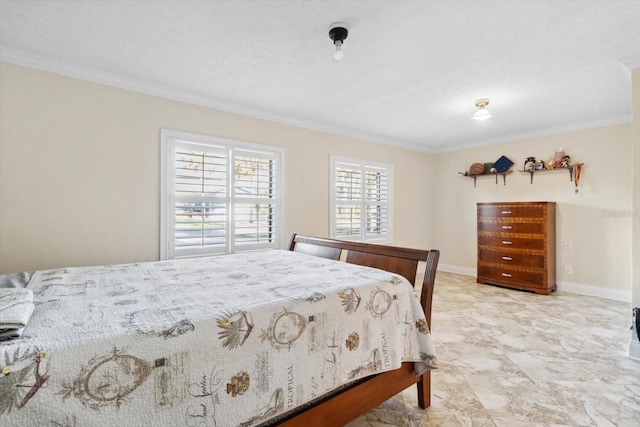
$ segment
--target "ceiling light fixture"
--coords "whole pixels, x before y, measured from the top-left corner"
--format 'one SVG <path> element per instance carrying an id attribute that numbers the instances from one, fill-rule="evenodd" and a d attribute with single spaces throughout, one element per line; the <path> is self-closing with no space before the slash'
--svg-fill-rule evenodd
<path id="1" fill-rule="evenodd" d="M 490 112 L 486 109 L 486 107 L 489 103 L 490 100 L 486 98 L 482 98 L 484 99 L 479 99 L 475 101 L 475 105 L 478 109 L 475 113 L 471 118 L 475 120 L 485 120 L 491 117 L 492 116 Z"/>
<path id="2" fill-rule="evenodd" d="M 348 34 L 348 27 L 345 23 L 338 22 L 337 23 L 331 24 L 329 28 L 329 36 L 334 43 L 335 47 L 334 58 L 338 60 L 342 58 L 344 54 L 342 48 L 343 41 L 347 38 Z"/>

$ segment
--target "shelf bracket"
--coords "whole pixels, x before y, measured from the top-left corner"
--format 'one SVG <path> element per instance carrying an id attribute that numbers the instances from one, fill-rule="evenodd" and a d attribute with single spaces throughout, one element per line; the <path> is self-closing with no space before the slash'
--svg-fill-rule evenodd
<path id="1" fill-rule="evenodd" d="M 551 169 L 531 170 L 519 170 L 519 172 L 526 173 L 530 173 L 530 183 L 533 184 L 533 177 L 535 173 L 540 172 L 557 171 L 567 169 L 569 173 L 570 181 L 574 181 L 574 167 L 578 168 L 578 171 L 585 163 L 576 163 L 568 167 L 556 168 Z M 576 174 L 579 175 L 579 173 Z"/>
<path id="2" fill-rule="evenodd" d="M 474 183 L 474 188 L 476 188 L 477 184 L 477 177 L 486 176 L 488 176 L 492 174 L 495 175 L 495 182 L 497 186 L 498 184 L 498 175 L 502 175 L 503 179 L 503 185 L 506 186 L 506 175 L 512 172 L 513 171 L 507 171 L 503 172 L 493 172 L 485 174 L 473 175 L 471 175 L 465 172 L 459 172 L 457 173 L 466 177 L 472 178 Z"/>

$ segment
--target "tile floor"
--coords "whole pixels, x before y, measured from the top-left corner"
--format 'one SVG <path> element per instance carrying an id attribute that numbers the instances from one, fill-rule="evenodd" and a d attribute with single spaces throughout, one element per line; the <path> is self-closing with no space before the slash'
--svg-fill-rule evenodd
<path id="1" fill-rule="evenodd" d="M 432 406 L 426 410 L 419 409 L 414 386 L 350 423 L 348 427 L 493 426 L 497 427 L 590 426 L 640 427 L 640 363 L 626 357 L 630 337 L 631 305 L 627 303 L 558 291 L 548 296 L 491 286 L 477 284 L 474 277 L 438 272 L 433 303 L 433 334 L 441 367 L 432 373 Z"/>

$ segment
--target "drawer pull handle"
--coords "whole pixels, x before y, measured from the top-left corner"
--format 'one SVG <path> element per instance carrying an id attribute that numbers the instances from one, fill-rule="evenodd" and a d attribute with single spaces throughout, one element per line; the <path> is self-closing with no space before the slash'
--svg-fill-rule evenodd
<path id="1" fill-rule="evenodd" d="M 501 258 L 506 261 L 512 261 L 513 259 L 512 257 L 504 256 Z"/>
<path id="2" fill-rule="evenodd" d="M 505 245 L 511 245 L 514 244 L 510 241 L 503 241 L 501 242 Z"/>
<path id="3" fill-rule="evenodd" d="M 510 230 L 514 227 L 510 226 L 505 226 L 507 225 L 501 227 L 503 228 L 501 229 Z"/>
<path id="4" fill-rule="evenodd" d="M 512 211 L 505 211 L 507 210 L 500 212 L 504 215 L 508 215 L 512 213 Z"/>
<path id="5" fill-rule="evenodd" d="M 505 277 L 512 277 L 512 275 L 507 273 L 502 273 L 502 276 Z"/>

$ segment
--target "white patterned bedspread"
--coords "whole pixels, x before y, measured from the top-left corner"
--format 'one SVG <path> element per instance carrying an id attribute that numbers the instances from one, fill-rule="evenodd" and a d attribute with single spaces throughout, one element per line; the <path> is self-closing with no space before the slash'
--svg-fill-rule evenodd
<path id="1" fill-rule="evenodd" d="M 280 250 L 201 258 L 121 265 L 59 269 L 35 272 L 27 287 L 34 292 L 35 311 L 21 339 L 0 344 L 0 425 L 110 426 L 252 426 L 300 405 L 333 388 L 364 376 L 398 368 L 402 361 L 423 361 L 428 368 L 437 367 L 432 341 L 421 308 L 410 284 L 404 278 L 384 271 Z"/>

